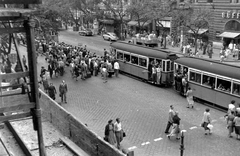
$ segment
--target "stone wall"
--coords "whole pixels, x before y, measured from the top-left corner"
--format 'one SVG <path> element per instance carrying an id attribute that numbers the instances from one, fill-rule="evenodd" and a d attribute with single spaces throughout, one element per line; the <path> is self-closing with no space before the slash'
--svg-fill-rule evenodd
<path id="1" fill-rule="evenodd" d="M 42 116 L 50 122 L 57 128 L 60 130 L 63 135 L 67 137 L 80 147 L 83 150 L 87 153 L 92 156 L 126 156 L 114 147 L 108 143 L 106 142 L 99 136 L 82 123 L 57 103 L 40 90 L 40 91 L 42 95 L 40 99 L 40 103 L 42 111 Z"/>

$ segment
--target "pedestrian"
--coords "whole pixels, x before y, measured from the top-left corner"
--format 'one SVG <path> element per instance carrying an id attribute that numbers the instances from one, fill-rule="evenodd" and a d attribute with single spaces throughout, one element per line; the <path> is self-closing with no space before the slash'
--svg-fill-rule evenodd
<path id="1" fill-rule="evenodd" d="M 45 93 L 48 93 L 48 89 L 49 85 L 47 77 L 44 75 L 43 75 L 42 79 L 42 83 L 44 90 Z"/>
<path id="2" fill-rule="evenodd" d="M 51 80 L 52 78 L 54 68 L 51 62 L 50 62 L 48 66 L 48 70 L 50 75 Z"/>
<path id="3" fill-rule="evenodd" d="M 208 108 L 206 108 L 204 114 L 203 113 L 202 125 L 200 125 L 204 128 L 205 132 L 205 135 L 213 133 L 211 131 L 211 129 L 209 129 L 208 125 L 211 124 L 210 109 Z M 207 133 L 208 130 L 209 133 Z"/>
<path id="4" fill-rule="evenodd" d="M 188 86 L 188 91 L 186 93 L 186 97 L 188 104 L 187 108 L 193 108 L 194 101 L 193 98 L 193 92 L 191 88 L 189 87 Z"/>
<path id="5" fill-rule="evenodd" d="M 236 109 L 236 115 L 239 114 L 240 114 L 240 103 L 238 103 L 238 107 Z"/>
<path id="6" fill-rule="evenodd" d="M 114 128 L 117 144 L 117 148 L 120 149 L 120 143 L 123 139 L 123 133 L 122 126 L 120 120 L 120 118 L 117 118 L 115 123 L 114 124 Z"/>
<path id="7" fill-rule="evenodd" d="M 63 79 L 62 82 L 59 87 L 59 94 L 61 98 L 61 102 L 63 102 L 67 103 L 66 96 L 66 94 L 68 90 L 67 85 Z"/>
<path id="8" fill-rule="evenodd" d="M 46 73 L 47 70 L 43 67 L 45 66 L 42 66 L 41 69 L 40 73 L 40 77 L 43 78 L 43 77 Z"/>
<path id="9" fill-rule="evenodd" d="M 162 69 L 160 64 L 159 64 L 156 69 L 157 75 L 157 84 L 160 85 L 161 83 L 161 75 Z"/>
<path id="10" fill-rule="evenodd" d="M 171 136 L 176 136 L 177 141 L 178 140 L 181 138 L 179 137 L 180 131 L 180 120 L 181 120 L 178 115 L 178 112 L 176 111 L 174 116 L 173 117 L 173 123 L 171 133 L 168 135 L 166 136 L 170 139 Z"/>
<path id="11" fill-rule="evenodd" d="M 236 114 L 238 115 L 234 118 L 233 123 L 235 126 L 235 130 L 236 136 L 237 138 L 235 139 L 240 140 L 239 135 L 240 137 L 240 114 Z"/>
<path id="12" fill-rule="evenodd" d="M 55 96 L 57 93 L 55 86 L 53 86 L 53 83 L 50 83 L 50 86 L 48 88 L 48 93 L 49 97 L 53 99 L 54 101 L 56 98 L 56 96 Z"/>
<path id="13" fill-rule="evenodd" d="M 235 114 L 234 110 L 233 112 L 232 110 L 229 115 L 228 113 L 227 119 L 226 117 L 227 123 L 227 127 L 229 132 L 228 135 L 230 137 L 232 137 L 231 134 L 232 133 L 234 129 L 233 130 L 234 124 L 233 126 L 233 121 L 235 117 L 234 113 Z"/>
<path id="14" fill-rule="evenodd" d="M 169 113 L 167 126 L 165 130 L 165 133 L 168 134 L 169 132 L 169 130 L 173 123 L 173 117 L 175 114 L 174 108 L 171 104 L 170 106 Z"/>
<path id="15" fill-rule="evenodd" d="M 107 81 L 108 72 L 107 69 L 106 65 L 103 65 L 102 69 L 102 73 L 104 82 L 102 83 L 106 83 Z"/>
<path id="16" fill-rule="evenodd" d="M 116 60 L 114 64 L 114 72 L 116 77 L 118 77 L 120 67 L 118 61 Z"/>
<path id="17" fill-rule="evenodd" d="M 105 141 L 106 141 L 113 145 L 115 145 L 117 141 L 116 142 L 116 137 L 114 131 L 114 127 L 113 120 L 109 120 L 107 125 L 105 127 L 105 139 L 104 137 Z"/>
<path id="18" fill-rule="evenodd" d="M 209 58 L 212 58 L 213 50 L 212 43 L 209 43 L 207 47 L 207 51 Z"/>
<path id="19" fill-rule="evenodd" d="M 25 55 L 23 55 L 22 61 L 24 66 L 27 66 L 27 63 Z"/>

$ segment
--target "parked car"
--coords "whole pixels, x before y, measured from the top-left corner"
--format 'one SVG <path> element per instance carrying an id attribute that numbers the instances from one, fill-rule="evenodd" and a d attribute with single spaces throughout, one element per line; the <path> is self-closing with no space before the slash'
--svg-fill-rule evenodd
<path id="1" fill-rule="evenodd" d="M 102 35 L 104 40 L 115 41 L 119 40 L 118 39 L 118 38 L 115 33 L 109 32 L 107 32 Z"/>
<path id="2" fill-rule="evenodd" d="M 79 30 L 78 34 L 79 32 L 79 35 L 84 36 L 93 36 L 93 32 L 89 29 L 85 29 L 83 30 Z"/>

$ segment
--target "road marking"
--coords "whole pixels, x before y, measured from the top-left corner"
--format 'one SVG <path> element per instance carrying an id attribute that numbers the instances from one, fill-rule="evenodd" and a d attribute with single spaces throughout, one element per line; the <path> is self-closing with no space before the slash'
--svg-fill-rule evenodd
<path id="1" fill-rule="evenodd" d="M 129 147 L 128 150 L 132 150 L 138 148 L 135 146 L 131 146 L 133 147 Z"/>
<path id="2" fill-rule="evenodd" d="M 150 142 L 145 142 L 141 144 L 142 146 L 150 144 Z"/>
<path id="3" fill-rule="evenodd" d="M 198 126 L 194 126 L 188 129 L 190 129 L 190 130 L 198 128 L 196 127 Z"/>
<path id="4" fill-rule="evenodd" d="M 150 144 L 150 142 L 146 142 L 146 146 L 148 144 Z"/>
<path id="5" fill-rule="evenodd" d="M 164 138 L 159 137 L 161 138 L 154 139 L 155 142 L 158 141 L 162 140 Z"/>

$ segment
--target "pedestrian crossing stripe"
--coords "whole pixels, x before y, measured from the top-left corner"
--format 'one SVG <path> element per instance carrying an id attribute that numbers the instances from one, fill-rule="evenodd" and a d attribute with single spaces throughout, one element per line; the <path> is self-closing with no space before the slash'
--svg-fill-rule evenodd
<path id="1" fill-rule="evenodd" d="M 158 141 L 162 140 L 164 138 L 159 137 L 161 138 L 154 139 L 155 142 Z"/>
<path id="2" fill-rule="evenodd" d="M 129 147 L 128 150 L 132 150 L 138 148 L 135 146 L 131 146 L 133 147 Z"/>
<path id="3" fill-rule="evenodd" d="M 194 126 L 188 129 L 190 129 L 190 130 L 198 128 L 196 127 L 198 126 Z"/>

